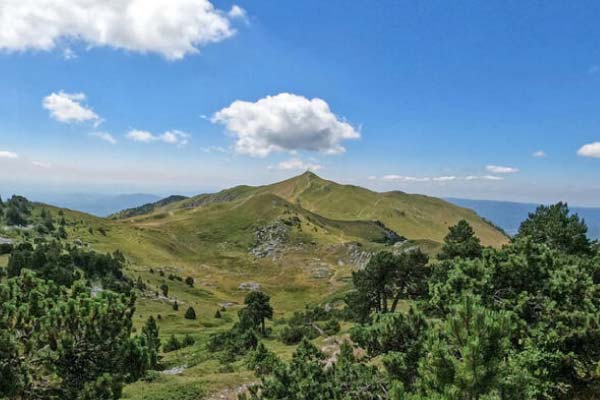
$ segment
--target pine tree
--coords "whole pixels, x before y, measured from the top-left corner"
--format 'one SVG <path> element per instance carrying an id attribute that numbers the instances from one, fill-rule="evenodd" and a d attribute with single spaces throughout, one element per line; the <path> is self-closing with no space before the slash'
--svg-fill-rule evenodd
<path id="1" fill-rule="evenodd" d="M 184 317 L 187 319 L 191 320 L 195 320 L 196 318 L 196 314 L 194 309 L 190 305 L 186 311 Z"/>

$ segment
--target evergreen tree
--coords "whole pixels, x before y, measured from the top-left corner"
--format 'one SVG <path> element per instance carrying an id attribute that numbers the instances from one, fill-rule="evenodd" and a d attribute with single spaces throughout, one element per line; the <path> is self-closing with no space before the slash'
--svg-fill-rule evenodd
<path id="1" fill-rule="evenodd" d="M 193 307 L 190 306 L 186 311 L 184 317 L 185 318 L 191 320 L 195 320 L 196 318 L 196 313 Z"/>
<path id="2" fill-rule="evenodd" d="M 146 344 L 149 351 L 148 355 L 149 357 L 149 363 L 151 368 L 155 368 L 158 364 L 158 357 L 161 345 L 159 337 L 159 329 L 157 325 L 156 321 L 151 315 L 147 320 L 145 324 L 142 328 L 142 335 L 145 339 Z"/>
<path id="3" fill-rule="evenodd" d="M 252 291 L 246 296 L 245 301 L 246 307 L 240 311 L 252 323 L 252 327 L 259 330 L 262 335 L 266 335 L 265 319 L 272 319 L 273 315 L 273 309 L 270 303 L 270 297 L 262 291 Z"/>
<path id="4" fill-rule="evenodd" d="M 587 227 L 584 220 L 580 219 L 576 213 L 571 215 L 567 203 L 560 202 L 550 206 L 539 206 L 534 213 L 530 213 L 528 218 L 521 223 L 516 239 L 530 237 L 534 242 L 545 244 L 552 248 L 568 254 L 591 254 L 591 243 L 587 236 Z"/>
<path id="5" fill-rule="evenodd" d="M 445 238 L 441 251 L 438 256 L 438 259 L 442 260 L 451 259 L 459 257 L 464 258 L 471 259 L 480 257 L 482 253 L 482 247 L 479 238 L 476 237 L 474 231 L 467 221 L 461 219 L 457 224 L 449 228 L 449 232 Z"/>

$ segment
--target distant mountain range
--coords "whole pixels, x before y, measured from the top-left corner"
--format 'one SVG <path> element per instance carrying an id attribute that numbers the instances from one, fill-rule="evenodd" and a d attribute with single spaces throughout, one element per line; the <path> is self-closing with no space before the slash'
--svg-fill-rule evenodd
<path id="1" fill-rule="evenodd" d="M 517 232 L 520 224 L 531 212 L 535 211 L 537 204 L 487 200 L 475 200 L 455 198 L 446 198 L 446 200 L 459 206 L 469 208 L 473 210 L 483 217 L 505 230 L 508 234 L 513 235 Z M 583 218 L 588 226 L 588 236 L 592 239 L 600 239 L 600 208 L 574 207 L 570 207 L 571 212 L 576 213 Z"/>
<path id="2" fill-rule="evenodd" d="M 139 194 L 106 195 L 102 194 L 54 194 L 32 195 L 29 196 L 32 200 L 54 205 L 60 207 L 80 211 L 101 217 L 105 217 L 122 210 L 130 208 L 137 207 L 141 205 L 158 201 L 161 197 L 151 194 Z"/>

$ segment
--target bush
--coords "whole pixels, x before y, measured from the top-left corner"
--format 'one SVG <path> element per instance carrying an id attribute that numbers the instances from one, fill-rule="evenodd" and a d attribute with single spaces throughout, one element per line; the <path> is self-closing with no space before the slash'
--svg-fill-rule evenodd
<path id="1" fill-rule="evenodd" d="M 181 342 L 173 335 L 172 334 L 170 338 L 163 346 L 163 351 L 165 352 L 169 352 L 177 350 L 179 350 L 182 346 Z"/>
<path id="2" fill-rule="evenodd" d="M 262 376 L 266 375 L 271 374 L 279 363 L 280 362 L 277 356 L 266 348 L 263 343 L 259 343 L 256 349 L 248 354 L 247 365 L 249 369 L 254 371 L 257 376 Z"/>
<path id="3" fill-rule="evenodd" d="M 303 326 L 294 326 L 287 326 L 281 331 L 280 338 L 283 343 L 287 345 L 292 345 L 300 343 L 303 338 L 308 335 L 308 329 Z"/>
<path id="4" fill-rule="evenodd" d="M 195 339 L 188 334 L 187 333 L 182 342 L 182 346 L 184 347 L 188 347 L 194 345 L 195 343 Z"/>
<path id="5" fill-rule="evenodd" d="M 194 280 L 193 278 L 188 276 L 185 280 L 185 282 L 189 287 L 193 287 L 194 285 Z"/>
<path id="6" fill-rule="evenodd" d="M 222 317 L 220 312 L 218 309 L 215 314 L 215 318 L 220 319 Z"/>
<path id="7" fill-rule="evenodd" d="M 328 336 L 335 335 L 341 330 L 341 328 L 340 323 L 335 319 L 332 319 L 322 324 L 321 328 L 325 334 L 330 335 Z"/>
<path id="8" fill-rule="evenodd" d="M 185 316 L 183 316 L 187 319 L 191 320 L 195 320 L 196 318 L 196 314 L 194 309 L 190 306 L 186 311 Z"/>

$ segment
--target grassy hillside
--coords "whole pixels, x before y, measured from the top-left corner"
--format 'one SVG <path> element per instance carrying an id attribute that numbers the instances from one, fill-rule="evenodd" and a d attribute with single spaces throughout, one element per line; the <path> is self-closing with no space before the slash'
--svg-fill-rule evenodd
<path id="1" fill-rule="evenodd" d="M 352 185 L 343 185 L 322 179 L 309 171 L 299 176 L 270 185 L 256 187 L 240 186 L 214 194 L 205 194 L 157 208 L 152 211 L 156 214 L 167 213 L 178 210 L 204 209 L 207 205 L 227 203 L 265 194 L 273 194 L 303 209 L 332 220 L 345 221 L 380 221 L 386 226 L 400 235 L 413 240 L 429 240 L 441 243 L 449 228 L 463 218 L 471 224 L 484 245 L 499 246 L 507 242 L 506 236 L 481 218 L 471 210 L 457 206 L 440 199 L 422 195 L 416 195 L 397 192 L 378 193 Z"/>

